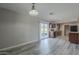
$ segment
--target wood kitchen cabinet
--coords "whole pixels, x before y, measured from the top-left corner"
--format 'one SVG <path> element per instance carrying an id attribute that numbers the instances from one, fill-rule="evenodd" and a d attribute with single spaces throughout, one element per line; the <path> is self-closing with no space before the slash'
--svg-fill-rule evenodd
<path id="1" fill-rule="evenodd" d="M 69 41 L 72 43 L 79 44 L 79 33 L 69 33 Z"/>

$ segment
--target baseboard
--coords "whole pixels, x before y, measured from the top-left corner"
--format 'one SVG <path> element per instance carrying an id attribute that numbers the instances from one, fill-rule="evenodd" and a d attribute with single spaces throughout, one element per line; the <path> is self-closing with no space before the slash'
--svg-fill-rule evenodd
<path id="1" fill-rule="evenodd" d="M 29 44 L 36 42 L 38 42 L 38 40 L 33 40 L 35 41 L 32 41 L 20 44 L 13 46 L 5 48 L 0 49 L 0 53 L 2 51 L 5 51 L 15 48 L 22 46 Z"/>

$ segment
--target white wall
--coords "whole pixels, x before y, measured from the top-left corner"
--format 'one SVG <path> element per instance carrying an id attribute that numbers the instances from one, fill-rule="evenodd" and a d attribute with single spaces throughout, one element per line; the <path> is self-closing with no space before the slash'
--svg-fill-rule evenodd
<path id="1" fill-rule="evenodd" d="M 38 20 L 36 17 L 30 17 L 25 15 L 21 15 L 17 13 L 4 9 L 0 9 L 0 49 L 13 46 L 20 44 L 25 43 L 32 41 L 38 40 L 38 33 L 39 33 L 38 29 L 39 25 Z"/>

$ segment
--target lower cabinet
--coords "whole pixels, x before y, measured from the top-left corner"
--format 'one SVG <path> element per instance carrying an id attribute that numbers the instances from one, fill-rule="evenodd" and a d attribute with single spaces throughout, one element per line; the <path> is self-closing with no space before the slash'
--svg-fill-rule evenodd
<path id="1" fill-rule="evenodd" d="M 72 43 L 79 44 L 79 33 L 69 33 L 69 41 Z"/>

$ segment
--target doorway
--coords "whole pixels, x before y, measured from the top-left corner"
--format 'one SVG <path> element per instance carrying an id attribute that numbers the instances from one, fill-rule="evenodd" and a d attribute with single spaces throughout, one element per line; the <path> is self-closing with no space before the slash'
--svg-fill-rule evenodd
<path id="1" fill-rule="evenodd" d="M 49 38 L 48 37 L 48 23 L 40 23 L 40 40 L 43 39 Z"/>
<path id="2" fill-rule="evenodd" d="M 67 36 L 68 36 L 70 29 L 69 30 L 69 25 L 64 25 L 64 35 Z"/>

